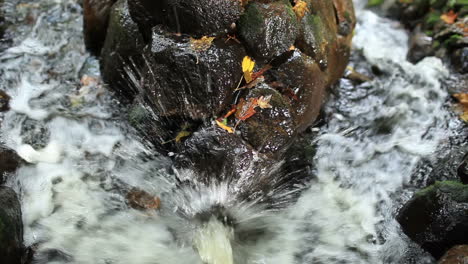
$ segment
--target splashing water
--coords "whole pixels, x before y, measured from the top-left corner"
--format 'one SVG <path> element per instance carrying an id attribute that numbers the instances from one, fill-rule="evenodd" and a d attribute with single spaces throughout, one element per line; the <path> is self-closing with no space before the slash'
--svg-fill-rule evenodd
<path id="1" fill-rule="evenodd" d="M 445 132 L 440 122 L 447 116 L 442 107 L 446 96 L 439 82 L 449 74 L 438 59 L 427 58 L 414 66 L 406 61 L 407 35 L 400 25 L 361 8 L 364 1 L 356 1 L 359 21 L 354 42 L 356 52 L 361 52 L 369 63 L 385 72 L 370 83 L 354 87 L 344 81 L 326 106 L 330 121 L 320 132 L 315 163 L 317 180 L 302 195 L 296 204 L 281 212 L 269 212 L 254 204 L 236 204 L 227 184 L 207 187 L 203 186 L 174 192 L 175 184 L 170 162 L 165 158 L 150 152 L 127 124 L 119 106 L 99 83 L 80 84 L 79 79 L 85 74 L 96 75 L 97 62 L 85 53 L 82 42 L 81 8 L 76 0 L 41 0 L 34 3 L 17 5 L 10 0 L 10 4 L 18 13 L 13 46 L 0 54 L 2 80 L 0 87 L 12 96 L 11 111 L 5 115 L 1 130 L 1 139 L 31 164 L 24 166 L 8 182 L 21 196 L 26 245 L 35 247 L 35 263 L 113 263 L 165 263 L 201 263 L 205 252 L 224 248 L 235 263 L 402 263 L 398 257 L 404 254 L 407 246 L 398 229 L 398 225 L 393 219 L 397 205 L 392 202 L 392 196 L 410 180 L 412 172 L 420 158 L 433 152 Z M 224 236 L 219 236 L 219 219 L 210 220 L 207 229 L 193 217 L 218 204 L 229 204 L 230 212 L 240 224 L 237 228 L 248 237 L 238 240 L 231 237 L 229 229 Z M 159 212 L 143 212 L 132 209 L 126 204 L 125 191 L 133 186 L 160 197 L 167 210 Z M 202 243 L 203 236 L 221 241 L 217 248 Z M 200 255 L 191 243 L 198 239 Z M 183 209 L 185 215 L 180 215 L 171 208 Z M 256 232 L 263 235 L 252 238 L 247 235 Z M 189 176 L 190 172 L 177 172 Z"/>

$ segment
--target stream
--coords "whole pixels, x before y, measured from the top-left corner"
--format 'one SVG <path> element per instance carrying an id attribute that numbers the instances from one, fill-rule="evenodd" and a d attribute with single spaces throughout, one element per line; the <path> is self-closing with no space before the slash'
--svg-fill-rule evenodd
<path id="1" fill-rule="evenodd" d="M 86 52 L 83 44 L 81 7 L 78 0 L 43 0 L 18 2 L 6 0 L 8 18 L 15 21 L 13 45 L 0 53 L 0 88 L 12 96 L 11 110 L 3 116 L 0 141 L 18 152 L 29 164 L 21 167 L 15 177 L 9 178 L 8 185 L 18 192 L 22 205 L 25 245 L 34 248 L 34 264 L 128 264 L 189 264 L 203 263 L 190 242 L 197 225 L 175 213 L 175 207 L 195 213 L 216 204 L 233 204 L 227 184 L 209 187 L 199 186 L 176 191 L 174 176 L 190 178 L 190 171 L 178 171 L 172 168 L 170 158 L 156 155 L 128 124 L 122 107 L 99 80 L 98 61 Z M 394 217 L 400 205 L 411 197 L 413 190 L 403 188 L 412 181 L 426 182 L 425 176 L 413 173 L 421 159 L 434 153 L 449 132 L 445 122 L 449 114 L 443 106 L 448 95 L 442 85 L 449 72 L 438 58 L 427 58 L 415 65 L 406 61 L 408 34 L 399 23 L 382 17 L 364 8 L 365 0 L 355 0 L 358 22 L 353 43 L 354 47 L 352 65 L 358 69 L 360 64 L 374 65 L 383 72 L 372 81 L 356 86 L 343 78 L 325 106 L 326 124 L 316 130 L 318 137 L 309 140 L 318 147 L 314 161 L 314 181 L 301 195 L 297 202 L 285 210 L 274 212 L 264 210 L 255 204 L 238 204 L 232 209 L 246 228 L 262 228 L 269 234 L 254 242 L 233 241 L 234 264 L 370 263 L 410 263 L 407 255 L 415 254 L 418 263 L 436 263 L 432 258 L 421 252 L 403 235 Z M 125 190 L 136 187 L 161 198 L 163 211 L 139 211 L 131 208 L 126 204 Z"/>

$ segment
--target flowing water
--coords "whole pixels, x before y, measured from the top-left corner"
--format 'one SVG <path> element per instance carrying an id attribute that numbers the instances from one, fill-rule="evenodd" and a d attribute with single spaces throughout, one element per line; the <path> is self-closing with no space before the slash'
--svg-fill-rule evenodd
<path id="1" fill-rule="evenodd" d="M 151 152 L 126 122 L 120 106 L 98 81 L 98 63 L 85 52 L 81 34 L 82 25 L 81 8 L 77 0 L 42 0 L 18 3 L 12 0 L 7 0 L 6 8 L 15 33 L 12 47 L 0 53 L 1 88 L 12 96 L 11 111 L 4 116 L 1 132 L 1 140 L 31 164 L 23 166 L 8 183 L 20 194 L 23 213 L 25 244 L 35 249 L 34 263 L 120 264 L 173 263 L 202 263 L 205 251 L 219 251 L 226 242 L 219 232 L 225 232 L 228 238 L 231 231 L 214 223 L 202 233 L 198 233 L 199 225 L 175 213 L 172 208 L 183 208 L 185 212 L 196 214 L 215 204 L 228 204 L 246 229 L 263 229 L 270 234 L 257 241 L 232 241 L 232 252 L 225 248 L 226 254 L 233 254 L 235 263 L 354 263 L 404 263 L 410 243 L 401 233 L 394 217 L 401 202 L 411 196 L 411 191 L 401 188 L 409 183 L 418 162 L 435 151 L 440 141 L 448 135 L 443 120 L 448 117 L 443 107 L 447 95 L 440 83 L 449 74 L 437 58 L 427 58 L 415 66 L 405 61 L 408 36 L 398 23 L 383 18 L 363 8 L 364 1 L 356 0 L 356 7 L 359 20 L 354 41 L 354 54 L 363 54 L 355 64 L 367 62 L 384 72 L 371 82 L 356 86 L 343 80 L 325 107 L 329 122 L 319 130 L 319 137 L 310 141 L 318 146 L 314 167 L 317 180 L 302 194 L 297 203 L 282 211 L 270 213 L 253 204 L 235 204 L 227 185 L 206 187 L 200 186 L 178 192 L 174 190 L 174 176 L 190 178 L 190 171 L 173 171 L 169 159 Z M 125 193 L 132 187 L 137 187 L 161 198 L 165 211 L 144 212 L 132 209 L 126 203 Z M 207 236 L 218 242 L 214 245 L 202 244 Z M 432 263 L 430 258 L 419 255 L 419 263 Z M 192 241 L 200 239 L 199 248 L 194 249 Z"/>

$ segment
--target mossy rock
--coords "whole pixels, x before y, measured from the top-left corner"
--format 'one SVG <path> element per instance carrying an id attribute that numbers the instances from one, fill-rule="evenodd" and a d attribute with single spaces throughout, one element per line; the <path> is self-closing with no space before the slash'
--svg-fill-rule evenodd
<path id="1" fill-rule="evenodd" d="M 269 3 L 252 2 L 248 4 L 239 22 L 239 33 L 251 54 L 258 59 L 269 59 L 282 54 L 287 51 L 294 43 L 298 33 L 298 22 L 295 14 L 289 1 L 277 1 Z"/>
<path id="2" fill-rule="evenodd" d="M 440 258 L 447 250 L 456 245 L 464 244 L 468 243 L 468 210 L 468 186 L 456 181 L 445 181 L 438 182 L 416 193 L 412 199 L 405 204 L 398 214 L 397 219 L 406 235 L 407 235 L 436 258 Z"/>

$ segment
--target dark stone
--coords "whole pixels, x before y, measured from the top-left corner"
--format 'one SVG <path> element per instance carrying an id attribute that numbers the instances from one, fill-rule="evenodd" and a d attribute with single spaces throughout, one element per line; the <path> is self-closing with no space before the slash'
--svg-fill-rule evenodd
<path id="1" fill-rule="evenodd" d="M 21 206 L 15 193 L 11 188 L 5 187 L 0 187 L 0 263 L 11 264 L 21 264 L 21 259 L 23 243 L 23 231 L 21 215 Z"/>
<path id="2" fill-rule="evenodd" d="M 457 174 L 463 184 L 468 184 L 468 156 L 467 154 L 464 158 L 463 162 L 460 165 L 457 170 Z"/>
<path id="3" fill-rule="evenodd" d="M 453 64 L 455 67 L 455 69 L 461 73 L 468 73 L 468 47 L 464 47 L 455 51 L 452 56 L 452 60 Z"/>
<path id="4" fill-rule="evenodd" d="M 152 33 L 151 31 L 152 27 L 163 22 L 164 17 L 164 13 L 168 13 L 164 8 L 166 0 L 128 0 L 128 4 L 129 12 L 132 18 L 136 23 L 145 41 L 146 42 L 150 42 Z"/>
<path id="5" fill-rule="evenodd" d="M 10 173 L 14 172 L 18 168 L 22 161 L 22 160 L 17 154 L 15 151 L 0 146 L 0 184 L 4 183 L 6 179 L 4 178 L 6 173 Z"/>
<path id="6" fill-rule="evenodd" d="M 146 49 L 145 54 L 146 67 L 143 72 L 142 96 L 148 98 L 147 102 L 153 102 L 151 107 L 157 116 L 179 116 L 194 119 L 204 119 L 216 116 L 231 103 L 233 92 L 242 76 L 241 62 L 246 53 L 242 46 L 232 41 L 227 42 L 223 39 L 216 39 L 208 46 L 202 49 L 195 47 L 192 39 L 186 36 L 179 36 L 166 32 L 160 26 L 153 28 L 152 45 Z"/>
<path id="7" fill-rule="evenodd" d="M 419 61 L 428 56 L 434 55 L 434 51 L 432 45 L 432 38 L 425 34 L 426 33 L 421 32 L 421 31 L 419 27 L 414 30 L 414 31 L 410 38 L 410 45 L 409 50 L 407 56 L 407 58 L 410 62 L 415 63 L 419 62 Z"/>
<path id="8" fill-rule="evenodd" d="M 440 259 L 438 263 L 441 264 L 464 264 L 468 263 L 468 245 L 460 245 L 452 248 Z"/>
<path id="9" fill-rule="evenodd" d="M 116 0 L 83 0 L 83 19 L 85 46 L 91 53 L 95 55 L 99 55 L 105 40 L 108 24 L 109 15 L 111 8 L 113 4 Z"/>
<path id="10" fill-rule="evenodd" d="M 272 72 L 275 74 L 275 80 L 280 82 L 282 85 L 283 94 L 290 97 L 291 108 L 297 131 L 302 132 L 314 122 L 318 115 L 326 93 L 326 79 L 318 64 L 313 59 L 299 51 L 297 49 L 288 60 Z"/>
<path id="11" fill-rule="evenodd" d="M 258 2 L 252 2 L 248 4 L 244 13 L 241 17 L 239 23 L 239 33 L 247 47 L 254 57 L 261 59 L 269 59 L 275 56 L 278 56 L 287 51 L 295 42 L 298 32 L 298 24 L 296 16 L 289 1 L 278 1 L 265 4 Z"/>
<path id="12" fill-rule="evenodd" d="M 0 90 L 0 112 L 5 112 L 9 110 L 10 109 L 9 102 L 10 100 L 10 96 L 4 92 L 5 91 Z"/>
<path id="13" fill-rule="evenodd" d="M 140 55 L 144 46 L 143 39 L 136 24 L 130 16 L 127 3 L 127 0 L 119 0 L 113 7 L 110 13 L 109 24 L 109 28 L 105 42 L 102 50 L 101 61 L 101 70 L 104 81 L 110 84 L 110 88 L 114 90 L 119 95 L 123 101 L 130 102 L 133 100 L 137 92 L 131 74 L 134 69 L 145 63 Z"/>
<path id="14" fill-rule="evenodd" d="M 190 184 L 191 181 L 199 182 L 208 185 L 228 182 L 238 198 L 238 201 L 251 201 L 256 200 L 259 204 L 264 204 L 271 208 L 280 208 L 286 206 L 301 192 L 292 192 L 304 186 L 306 182 L 310 180 L 310 161 L 314 151 L 309 148 L 303 148 L 305 144 L 299 143 L 280 154 L 275 159 L 258 152 L 240 137 L 235 134 L 230 134 L 215 125 L 202 127 L 188 139 L 182 143 L 180 152 L 176 154 L 175 159 L 176 167 L 194 170 L 194 175 L 189 179 L 180 179 L 180 185 Z M 275 197 L 275 194 L 289 193 L 291 191 L 290 195 Z"/>
<path id="15" fill-rule="evenodd" d="M 164 24 L 173 32 L 189 34 L 195 37 L 199 37 L 207 35 L 220 35 L 232 30 L 232 25 L 239 19 L 242 9 L 240 1 L 224 0 L 162 0 L 158 1 L 146 0 L 129 0 L 130 12 L 142 31 L 146 37 L 150 37 L 150 29 L 157 24 Z"/>
<path id="16" fill-rule="evenodd" d="M 468 202 L 468 186 L 458 182 L 450 181 L 438 182 L 416 193 L 412 199 L 406 203 L 399 213 L 397 217 L 398 222 L 400 223 L 405 234 L 438 259 L 449 249 L 454 246 L 468 243 Z"/>
<path id="17" fill-rule="evenodd" d="M 263 95 L 264 98 L 271 97 L 270 102 L 271 108 L 267 108 L 263 109 L 259 107 L 256 108 L 256 113 L 251 117 L 246 120 L 239 123 L 238 128 L 243 138 L 255 149 L 261 153 L 267 153 L 270 155 L 275 155 L 288 147 L 292 142 L 295 137 L 296 131 L 296 124 L 293 115 L 291 105 L 287 99 L 277 91 L 266 84 L 261 84 L 250 90 L 244 101 L 248 102 L 249 98 L 258 98 Z"/>

